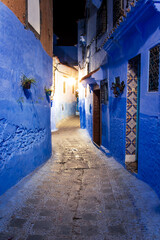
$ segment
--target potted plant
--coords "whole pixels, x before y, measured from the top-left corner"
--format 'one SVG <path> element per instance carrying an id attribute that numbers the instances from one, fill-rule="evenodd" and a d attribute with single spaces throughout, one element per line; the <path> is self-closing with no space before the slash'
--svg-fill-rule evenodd
<path id="1" fill-rule="evenodd" d="M 47 96 L 51 96 L 52 90 L 52 89 L 44 87 L 46 88 L 44 89 Z"/>
<path id="2" fill-rule="evenodd" d="M 22 81 L 21 81 L 23 89 L 30 89 L 32 84 L 35 84 L 36 82 L 37 81 L 33 78 L 27 78 L 24 74 L 22 77 Z"/>

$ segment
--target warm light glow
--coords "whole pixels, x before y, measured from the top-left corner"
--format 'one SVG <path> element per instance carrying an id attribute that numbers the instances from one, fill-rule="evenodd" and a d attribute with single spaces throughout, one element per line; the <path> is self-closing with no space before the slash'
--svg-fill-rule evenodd
<path id="1" fill-rule="evenodd" d="M 78 79 L 81 80 L 82 76 L 81 70 L 80 72 L 79 70 L 79 75 Z"/>
<path id="2" fill-rule="evenodd" d="M 76 81 L 75 78 L 71 77 L 67 79 L 69 80 L 68 81 L 69 85 L 75 85 Z"/>

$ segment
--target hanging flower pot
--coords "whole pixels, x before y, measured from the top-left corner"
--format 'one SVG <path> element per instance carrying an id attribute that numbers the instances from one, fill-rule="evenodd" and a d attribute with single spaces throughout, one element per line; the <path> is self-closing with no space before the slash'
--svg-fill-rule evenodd
<path id="1" fill-rule="evenodd" d="M 28 89 L 32 88 L 31 87 L 31 81 L 27 81 L 29 82 L 24 83 L 23 88 Z"/>
<path id="2" fill-rule="evenodd" d="M 23 74 L 21 83 L 24 90 L 25 89 L 30 89 L 32 84 L 35 84 L 36 82 L 36 80 L 32 78 L 28 78 L 24 75 Z"/>
<path id="3" fill-rule="evenodd" d="M 49 89 L 45 88 L 45 92 L 47 96 L 51 96 L 52 92 L 52 89 Z"/>
<path id="4" fill-rule="evenodd" d="M 49 96 L 51 96 L 52 91 L 48 91 L 45 93 Z"/>

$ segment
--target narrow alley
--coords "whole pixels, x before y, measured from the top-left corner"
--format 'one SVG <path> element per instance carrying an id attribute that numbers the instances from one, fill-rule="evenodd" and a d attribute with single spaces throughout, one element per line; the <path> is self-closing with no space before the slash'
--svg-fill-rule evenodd
<path id="1" fill-rule="evenodd" d="M 160 229 L 159 225 L 160 207 L 160 201 L 154 191 L 146 184 L 138 179 L 130 173 L 111 157 L 107 157 L 97 148 L 92 143 L 85 130 L 79 128 L 79 117 L 72 117 L 67 120 L 63 120 L 58 127 L 59 130 L 52 134 L 52 145 L 53 153 L 51 158 L 44 164 L 6 192 L 0 199 L 0 240 L 154 240 L 160 239 Z"/>

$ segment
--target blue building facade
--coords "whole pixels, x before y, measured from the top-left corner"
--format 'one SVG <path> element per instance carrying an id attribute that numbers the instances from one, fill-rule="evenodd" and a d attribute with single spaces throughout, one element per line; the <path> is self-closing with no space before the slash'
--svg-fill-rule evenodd
<path id="1" fill-rule="evenodd" d="M 100 8 L 97 0 L 88 5 L 89 17 L 86 21 L 88 27 L 86 33 L 83 28 L 83 21 L 79 22 L 79 34 L 86 36 L 86 49 L 79 41 L 79 60 L 81 64 L 80 68 L 81 96 L 80 104 L 81 108 L 80 112 L 81 116 L 81 127 L 87 129 L 94 142 L 107 154 L 111 154 L 115 159 L 128 168 L 128 166 L 136 165 L 138 169 L 134 169 L 136 176 L 145 181 L 160 195 L 160 91 L 159 85 L 160 53 L 160 1 L 149 1 L 140 0 L 138 1 L 123 1 L 101 1 Z M 89 26 L 93 26 L 93 21 L 98 28 L 100 21 L 104 27 L 101 31 L 100 37 L 97 34 L 96 28 L 94 35 Z M 100 12 L 103 13 L 103 19 L 99 19 Z M 82 53 L 85 49 L 85 55 L 82 59 Z M 99 127 L 98 133 L 94 130 Z M 96 56 L 101 55 L 101 59 Z"/>
<path id="2" fill-rule="evenodd" d="M 44 88 L 52 84 L 52 59 L 46 52 L 42 46 L 41 42 L 37 39 L 32 31 L 25 29 L 23 24 L 18 19 L 14 13 L 0 1 L 0 83 L 1 86 L 0 91 L 0 187 L 0 194 L 2 194 L 11 187 L 41 164 L 45 162 L 51 155 L 51 140 L 50 117 L 50 103 L 45 94 Z M 34 78 L 36 82 L 30 89 L 23 89 L 21 81 L 24 75 L 29 78 Z"/>

